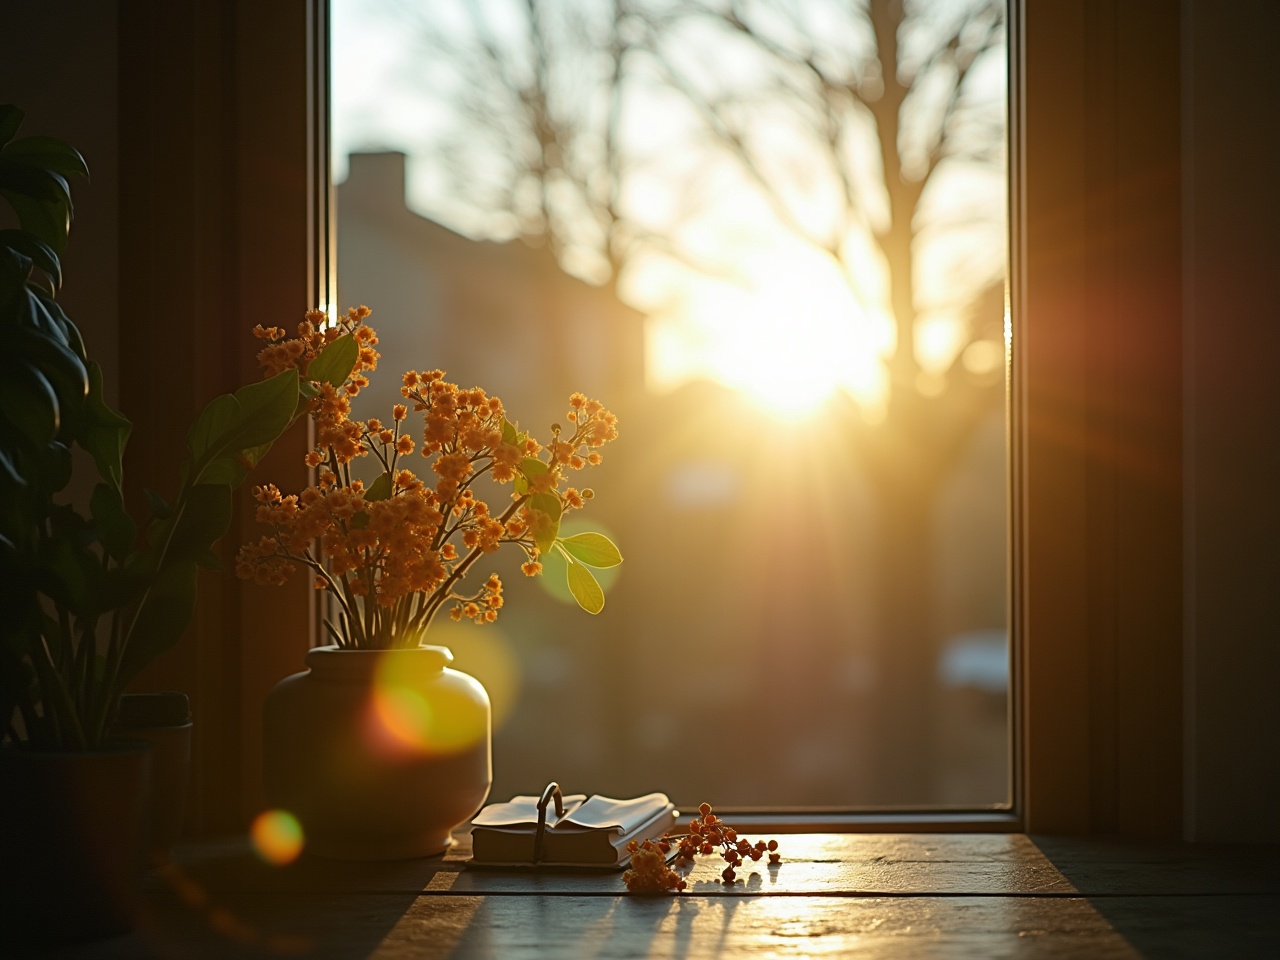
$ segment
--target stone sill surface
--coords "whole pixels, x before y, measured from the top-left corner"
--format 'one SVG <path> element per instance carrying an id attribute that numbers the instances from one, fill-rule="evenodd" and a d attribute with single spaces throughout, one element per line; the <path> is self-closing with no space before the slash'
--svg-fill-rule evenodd
<path id="1" fill-rule="evenodd" d="M 463 836 L 444 857 L 387 863 L 345 863 L 305 857 L 286 868 L 269 867 L 253 857 L 244 839 L 185 844 L 172 865 L 148 877 L 145 911 L 135 934 L 44 954 L 74 960 L 304 956 L 318 958 L 639 958 L 856 956 L 897 957 L 1280 957 L 1280 886 L 1275 847 L 1156 844 L 1004 834 L 823 834 L 777 834 L 784 860 L 776 868 L 754 863 L 733 886 L 718 882 L 717 858 L 703 858 L 688 876 L 690 889 L 677 897 L 627 897 L 620 874 L 539 874 L 465 870 L 470 838 Z"/>

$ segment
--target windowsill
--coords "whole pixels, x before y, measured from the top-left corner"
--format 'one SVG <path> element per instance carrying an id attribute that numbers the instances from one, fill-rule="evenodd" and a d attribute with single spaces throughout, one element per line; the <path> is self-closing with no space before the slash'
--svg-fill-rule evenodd
<path id="1" fill-rule="evenodd" d="M 863 949 L 888 958 L 928 952 L 985 956 L 1135 955 L 1274 956 L 1280 937 L 1271 918 L 1280 914 L 1280 880 L 1273 869 L 1276 848 L 1201 846 L 1034 837 L 1021 834 L 809 834 L 780 836 L 783 863 L 776 867 L 752 866 L 732 886 L 720 883 L 714 858 L 704 858 L 688 876 L 690 889 L 678 897 L 626 897 L 620 874 L 537 874 L 466 870 L 467 837 L 443 857 L 390 863 L 346 863 L 305 858 L 286 868 L 270 868 L 253 858 L 244 839 L 190 844 L 179 850 L 174 864 L 147 879 L 147 910 L 137 933 L 70 951 L 73 958 L 222 957 L 291 953 L 315 958 L 621 956 L 747 956 L 819 952 L 836 956 Z"/>

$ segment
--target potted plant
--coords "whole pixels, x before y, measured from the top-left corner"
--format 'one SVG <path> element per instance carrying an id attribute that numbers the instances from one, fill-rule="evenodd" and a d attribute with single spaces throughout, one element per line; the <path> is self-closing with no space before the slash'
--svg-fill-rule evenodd
<path id="1" fill-rule="evenodd" d="M 89 358 L 79 331 L 55 301 L 72 212 L 68 178 L 89 175 L 81 154 L 58 139 L 16 136 L 24 114 L 14 106 L 0 106 L 0 191 L 16 214 L 19 228 L 0 231 L 0 337 L 5 345 L 0 381 L 0 644 L 0 870 L 6 878 L 6 896 L 0 899 L 0 924 L 23 923 L 38 934 L 106 934 L 129 926 L 132 889 L 139 874 L 147 829 L 149 755 L 145 745 L 113 741 L 122 692 L 145 665 L 183 636 L 195 605 L 197 567 L 217 564 L 211 548 L 230 525 L 233 490 L 300 410 L 299 371 L 292 369 L 212 401 L 192 424 L 173 502 L 150 494 L 151 517 L 140 526 L 125 507 L 123 455 L 132 424 L 104 401 L 101 368 Z M 88 453 L 99 477 L 85 510 L 61 500 L 72 475 L 72 449 Z"/>
<path id="2" fill-rule="evenodd" d="M 402 858 L 440 853 L 448 844 L 450 831 L 479 809 L 491 786 L 489 702 L 477 681 L 449 667 L 451 651 L 424 643 L 437 615 L 489 624 L 503 606 L 502 582 L 496 573 L 468 588 L 466 578 L 483 558 L 504 547 L 524 553 L 523 573 L 538 576 L 542 557 L 553 549 L 565 555 L 570 591 L 584 609 L 598 614 L 605 597 L 590 569 L 614 566 L 623 559 L 614 544 L 598 532 L 560 537 L 560 517 L 594 497 L 591 490 L 567 486 L 569 472 L 601 463 L 600 448 L 617 436 L 617 418 L 598 402 L 573 394 L 565 428 L 554 424 L 546 447 L 509 420 L 501 401 L 479 388 L 461 389 L 438 370 L 404 373 L 401 403 L 386 421 L 352 419 L 349 406 L 379 362 L 368 308 L 360 306 L 331 324 L 323 313 L 311 313 L 292 338 L 279 328 L 256 328 L 265 345 L 259 356 L 269 376 L 299 367 L 318 394 L 308 403 L 317 441 L 306 462 L 319 473 L 315 486 L 287 496 L 271 485 L 256 488 L 258 519 L 271 531 L 239 552 L 237 573 L 273 585 L 302 568 L 330 599 L 333 616 L 324 622 L 332 645 L 308 652 L 309 671 L 282 680 L 267 700 L 265 719 L 265 780 L 268 801 L 298 817 L 310 851 L 329 856 L 362 859 Z M 408 466 L 415 451 L 432 463 L 425 480 Z M 352 472 L 362 457 L 377 476 L 367 485 Z M 508 498 L 504 507 L 489 507 L 493 493 Z"/>

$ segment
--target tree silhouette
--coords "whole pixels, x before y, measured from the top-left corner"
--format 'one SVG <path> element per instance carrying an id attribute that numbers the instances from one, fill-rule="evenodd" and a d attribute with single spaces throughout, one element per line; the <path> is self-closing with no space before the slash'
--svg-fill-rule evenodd
<path id="1" fill-rule="evenodd" d="M 462 2 L 451 15 L 405 3 L 400 15 L 416 20 L 429 79 L 454 121 L 430 141 L 445 210 L 476 232 L 548 245 L 565 269 L 617 289 L 620 274 L 641 256 L 655 252 L 733 279 L 735 266 L 682 242 L 679 226 L 702 213 L 695 172 L 665 221 L 629 194 L 629 187 L 670 168 L 672 127 L 688 152 L 722 171 L 727 163 L 766 206 L 777 226 L 840 263 L 859 303 L 891 318 L 894 345 L 884 360 L 884 395 L 874 415 L 845 417 L 848 441 L 860 454 L 877 496 L 875 538 L 878 756 L 862 799 L 879 805 L 929 801 L 937 636 L 933 617 L 932 511 L 939 488 L 981 424 L 997 414 L 1003 401 L 1003 204 L 998 178 L 1004 155 L 1002 80 L 1003 4 L 994 0 L 819 0 L 776 4 L 741 0 L 522 0 L 504 8 Z M 949 316 L 953 342 L 941 361 L 920 351 L 922 326 Z M 951 264 L 943 279 L 922 269 L 929 256 Z M 656 129 L 652 143 L 634 132 L 646 126 Z"/>
<path id="2" fill-rule="evenodd" d="M 935 202 L 945 180 L 978 168 L 1000 171 L 1004 156 L 1002 83 L 982 90 L 974 78 L 1003 47 L 1004 4 L 998 2 L 913 4 L 893 0 L 841 3 L 773 4 L 709 1 L 678 4 L 663 15 L 667 52 L 694 27 L 709 32 L 727 55 L 745 46 L 755 75 L 748 85 L 718 86 L 705 69 L 684 67 L 675 53 L 662 56 L 668 78 L 695 104 L 708 129 L 769 201 L 778 223 L 844 264 L 849 278 L 856 278 L 854 235 L 868 237 L 884 263 L 894 336 L 882 419 L 852 418 L 847 424 L 877 493 L 877 719 L 881 732 L 866 796 L 871 804 L 917 803 L 931 795 L 934 663 L 938 652 L 932 606 L 932 509 L 940 486 L 978 428 L 1003 402 L 1002 330 L 1004 249 L 988 242 L 985 257 L 965 264 L 970 276 L 951 278 L 955 288 L 949 308 L 966 320 L 963 337 L 945 369 L 926 369 L 917 346 L 922 304 L 919 263 L 928 241 L 979 220 L 1003 224 L 1003 208 L 939 213 Z M 772 117 L 802 143 L 807 157 L 818 160 L 799 170 L 778 160 L 779 143 L 758 130 L 758 116 Z M 799 202 L 808 177 L 825 186 L 825 217 L 805 219 Z"/>

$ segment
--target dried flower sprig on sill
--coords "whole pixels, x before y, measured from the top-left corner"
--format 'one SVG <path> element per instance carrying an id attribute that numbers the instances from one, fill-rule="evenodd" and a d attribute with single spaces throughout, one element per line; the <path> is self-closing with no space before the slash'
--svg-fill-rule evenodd
<path id="1" fill-rule="evenodd" d="M 630 893 L 651 895 L 681 892 L 687 888 L 687 881 L 666 863 L 673 844 L 679 843 L 675 864 L 692 863 L 697 855 L 710 855 L 717 852 L 728 864 L 721 875 L 725 883 L 732 884 L 737 878 L 736 870 L 744 865 L 747 860 L 758 861 L 767 854 L 769 865 L 778 864 L 781 860 L 777 840 L 760 840 L 753 844 L 714 814 L 709 803 L 700 804 L 699 815 L 690 820 L 688 834 L 666 836 L 656 841 L 630 842 L 627 848 L 632 858 L 630 867 L 622 877 Z"/>

